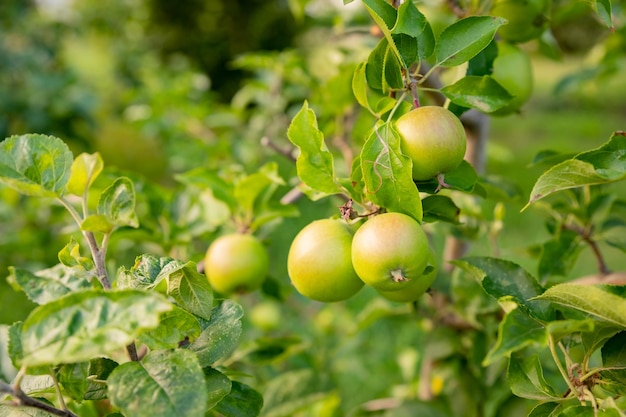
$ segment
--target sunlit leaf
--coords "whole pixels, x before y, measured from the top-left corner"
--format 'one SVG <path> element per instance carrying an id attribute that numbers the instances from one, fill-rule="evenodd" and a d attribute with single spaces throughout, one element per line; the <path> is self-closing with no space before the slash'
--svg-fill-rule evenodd
<path id="1" fill-rule="evenodd" d="M 535 184 L 531 192 L 529 201 L 524 209 L 534 202 L 558 191 L 589 185 L 603 184 L 621 180 L 626 178 L 626 133 L 621 131 L 614 133 L 608 142 L 596 149 L 578 154 L 574 157 L 554 166 L 542 174 Z"/>
<path id="2" fill-rule="evenodd" d="M 392 211 L 404 213 L 421 222 L 423 214 L 419 192 L 412 179 L 412 161 L 400 151 L 400 135 L 388 124 L 376 127 L 363 146 L 360 156 L 363 178 L 366 189 L 366 196 L 375 203 Z"/>
<path id="3" fill-rule="evenodd" d="M 99 199 L 98 206 L 98 214 L 106 216 L 104 217 L 115 226 L 124 226 L 139 227 L 139 222 L 135 210 L 135 202 L 136 200 L 134 186 L 131 180 L 125 177 L 115 179 L 114 183 L 103 191 Z"/>
<path id="4" fill-rule="evenodd" d="M 67 187 L 68 192 L 75 195 L 82 196 L 103 170 L 104 163 L 102 158 L 98 152 L 92 154 L 82 153 L 75 158 L 71 167 L 71 173 Z"/>
<path id="5" fill-rule="evenodd" d="M 146 289 L 153 288 L 159 284 L 162 280 L 166 280 L 170 274 L 184 267 L 184 263 L 169 257 L 161 257 L 149 254 L 144 254 L 137 257 L 133 266 L 128 270 L 125 268 L 119 268 L 115 283 L 117 288 L 122 289 Z"/>
<path id="6" fill-rule="evenodd" d="M 30 366 L 82 362 L 97 356 L 105 356 L 129 344 L 144 331 L 156 327 L 161 313 L 168 311 L 172 308 L 171 304 L 157 294 L 130 290 L 115 292 L 111 291 L 107 292 L 91 290 L 72 293 L 34 309 L 24 322 L 21 334 L 21 343 L 24 356 L 23 363 Z"/>
<path id="7" fill-rule="evenodd" d="M 507 21 L 499 17 L 483 16 L 471 16 L 459 20 L 446 28 L 440 35 L 435 51 L 436 63 L 441 66 L 456 66 L 466 62 L 485 48 L 492 40 L 498 28 Z"/>
<path id="8" fill-rule="evenodd" d="M 335 194 L 341 192 L 335 181 L 335 175 L 332 155 L 324 142 L 323 134 L 318 128 L 316 115 L 313 110 L 309 108 L 308 103 L 305 101 L 301 109 L 292 120 L 287 133 L 289 140 L 299 148 L 300 152 L 297 158 L 296 164 L 298 175 L 305 184 L 315 190 L 324 194 Z"/>
<path id="9" fill-rule="evenodd" d="M 567 283 L 553 286 L 540 295 L 534 298 L 537 300 L 546 300 L 570 307 L 597 317 L 620 327 L 626 330 L 626 297 L 612 292 L 610 286 L 594 285 L 580 285 Z"/>
<path id="10" fill-rule="evenodd" d="M 58 265 L 54 267 L 39 271 L 35 273 L 19 268 L 9 267 L 10 274 L 7 279 L 10 283 L 24 292 L 30 300 L 38 304 L 44 304 L 57 299 L 72 292 L 92 288 L 91 282 L 84 275 L 78 274 L 73 270 L 62 265 Z"/>
<path id="11" fill-rule="evenodd" d="M 66 144 L 60 139 L 55 137 L 37 134 L 14 135 L 0 142 L 0 181 L 22 193 L 28 195 L 37 196 L 54 197 L 62 195 L 69 180 L 73 159 L 73 155 Z"/>

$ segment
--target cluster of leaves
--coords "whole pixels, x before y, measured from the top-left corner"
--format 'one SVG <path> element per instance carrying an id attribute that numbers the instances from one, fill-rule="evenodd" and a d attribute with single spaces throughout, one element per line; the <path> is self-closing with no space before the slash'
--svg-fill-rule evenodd
<path id="1" fill-rule="evenodd" d="M 230 379 L 219 364 L 236 347 L 241 331 L 242 307 L 231 300 L 217 301 L 204 275 L 198 273 L 195 263 L 147 254 L 138 256 L 135 265 L 129 269 L 121 267 L 112 286 L 105 263 L 106 250 L 111 236 L 117 229 L 138 227 L 134 185 L 128 178 L 120 177 L 99 193 L 94 207 L 89 196 L 92 185 L 104 167 L 99 154 L 82 154 L 75 157 L 59 138 L 40 135 L 23 135 L 6 138 L 0 146 L 0 181 L 26 195 L 54 199 L 70 212 L 90 250 L 91 257 L 81 255 L 79 243 L 72 239 L 58 254 L 59 265 L 35 273 L 19 268 L 11 268 L 9 281 L 38 305 L 25 320 L 3 328 L 3 349 L 19 372 L 9 382 L 10 373 L 3 368 L 1 387 L 3 403 L 0 407 L 3 414 L 27 413 L 30 406 L 58 416 L 87 413 L 98 404 L 110 403 L 110 411 L 130 415 L 206 415 L 209 409 L 225 415 L 257 415 L 262 405 L 262 397 L 246 384 Z"/>

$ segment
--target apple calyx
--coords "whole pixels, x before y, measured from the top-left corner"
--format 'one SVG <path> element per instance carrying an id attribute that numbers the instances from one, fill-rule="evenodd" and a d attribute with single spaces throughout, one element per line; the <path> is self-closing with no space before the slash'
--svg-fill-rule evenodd
<path id="1" fill-rule="evenodd" d="M 390 271 L 391 276 L 393 281 L 396 282 L 403 282 L 408 281 L 402 269 L 395 269 Z"/>

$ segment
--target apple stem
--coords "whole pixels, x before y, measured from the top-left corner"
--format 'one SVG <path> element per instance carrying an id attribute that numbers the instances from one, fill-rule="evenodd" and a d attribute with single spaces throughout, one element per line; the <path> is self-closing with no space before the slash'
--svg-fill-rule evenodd
<path id="1" fill-rule="evenodd" d="M 417 81 L 414 78 L 410 77 L 410 80 L 409 85 L 412 95 L 414 108 L 418 108 L 420 107 L 420 103 L 419 98 L 417 85 L 418 85 Z"/>
<path id="2" fill-rule="evenodd" d="M 390 271 L 391 276 L 393 281 L 399 283 L 399 282 L 403 282 L 408 280 L 405 275 L 402 269 L 396 269 Z"/>
<path id="3" fill-rule="evenodd" d="M 445 182 L 444 177 L 445 176 L 443 173 L 439 173 L 441 174 L 438 174 L 436 178 L 437 178 L 438 184 L 437 188 L 435 189 L 435 193 L 437 193 L 443 188 L 450 188 L 450 185 Z"/>

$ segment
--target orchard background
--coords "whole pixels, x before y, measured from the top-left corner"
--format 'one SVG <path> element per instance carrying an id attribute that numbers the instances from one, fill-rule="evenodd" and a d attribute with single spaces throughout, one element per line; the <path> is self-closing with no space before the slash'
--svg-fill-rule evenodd
<path id="1" fill-rule="evenodd" d="M 396 2 L 379 0 L 201 1 L 42 1 L 4 0 L 0 12 L 0 139 L 0 248 L 0 312 L 0 416 L 208 415 L 241 416 L 626 416 L 626 303 L 622 271 L 626 271 L 626 161 L 626 33 L 623 1 L 515 1 L 513 19 L 531 18 L 519 27 L 501 18 L 502 5 L 490 0 Z M 450 186 L 435 193 L 436 182 L 417 182 L 424 206 L 423 218 L 404 200 L 394 202 L 372 190 L 350 194 L 360 215 L 383 209 L 412 213 L 422 221 L 439 266 L 431 291 L 414 303 L 393 303 L 366 286 L 346 302 L 320 303 L 299 295 L 288 280 L 287 255 L 295 235 L 314 220 L 341 216 L 350 186 L 362 180 L 353 168 L 375 126 L 411 109 L 416 98 L 423 105 L 445 105 L 459 115 L 470 131 L 471 163 L 447 181 Z M 269 273 L 260 290 L 224 297 L 211 291 L 201 270 L 208 246 L 220 236 L 235 231 L 253 233 L 269 252 Z M 490 78 L 500 44 L 530 26 L 538 30 L 515 43 L 532 60 L 533 92 L 520 108 L 499 116 L 512 97 Z M 318 153 L 333 160 L 332 180 L 338 192 L 309 179 L 326 174 L 296 163 L 297 149 L 323 137 Z M 503 71 L 513 77 L 521 71 L 515 66 Z M 392 172 L 405 179 L 406 165 Z M 109 292 L 102 270 L 114 287 Z"/>

